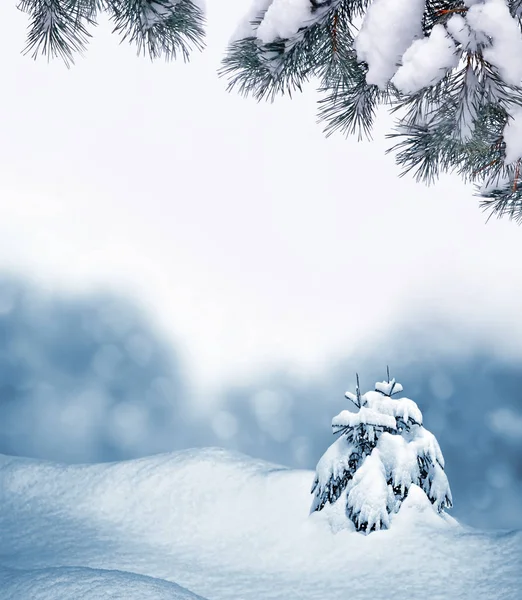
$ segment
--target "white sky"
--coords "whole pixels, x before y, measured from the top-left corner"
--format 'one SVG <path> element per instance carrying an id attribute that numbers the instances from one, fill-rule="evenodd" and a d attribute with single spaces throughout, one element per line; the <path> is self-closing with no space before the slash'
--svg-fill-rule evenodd
<path id="1" fill-rule="evenodd" d="M 215 76 L 222 50 L 245 5 L 237 0 L 209 6 L 209 48 L 189 64 L 150 64 L 100 26 L 85 58 L 69 71 L 58 62 L 32 61 L 18 53 L 24 44 L 26 19 L 11 0 L 0 5 L 0 22 L 9 24 L 0 38 L 0 51 L 3 58 L 0 121 L 0 266 L 31 275 L 47 286 L 74 290 L 106 285 L 133 295 L 146 305 L 165 332 L 182 345 L 192 376 L 206 388 L 280 364 L 312 372 L 334 357 L 351 352 L 358 343 L 367 343 L 387 324 L 438 313 L 448 314 L 501 346 L 521 351 L 522 229 L 507 221 L 486 221 L 471 190 L 450 177 L 430 190 L 406 178 L 400 180 L 392 158 L 384 156 L 383 126 L 372 144 L 336 137 L 326 140 L 315 122 L 314 92 L 272 104 L 260 104 L 225 92 L 225 82 Z"/>

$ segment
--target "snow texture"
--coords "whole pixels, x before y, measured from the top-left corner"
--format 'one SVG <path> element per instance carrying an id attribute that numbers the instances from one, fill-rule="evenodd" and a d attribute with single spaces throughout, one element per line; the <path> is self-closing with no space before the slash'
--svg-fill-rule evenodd
<path id="1" fill-rule="evenodd" d="M 426 87 L 431 86 L 439 82 L 449 70 L 455 68 L 458 64 L 460 55 L 454 42 L 442 25 L 435 25 L 429 36 L 415 41 L 406 51 L 402 59 L 402 64 L 392 79 L 392 83 L 402 92 L 408 94 L 413 94 Z"/>
<path id="2" fill-rule="evenodd" d="M 278 39 L 288 39 L 295 35 L 301 28 L 306 26 L 310 21 L 312 17 L 312 5 L 309 0 L 273 0 L 257 30 L 257 37 L 262 43 L 266 44 L 274 41 Z"/>
<path id="3" fill-rule="evenodd" d="M 476 51 L 476 38 L 472 33 L 464 17 L 458 14 L 455 14 L 447 21 L 446 26 L 448 33 L 452 36 L 454 40 L 461 44 L 463 50 Z"/>
<path id="4" fill-rule="evenodd" d="M 378 530 L 389 527 L 390 521 L 387 509 L 390 499 L 390 491 L 387 484 L 386 471 L 380 457 L 379 449 L 374 449 L 372 453 L 366 457 L 347 487 L 347 497 L 346 506 L 348 514 L 356 521 L 359 526 L 364 523 L 368 530 L 374 529 Z"/>
<path id="5" fill-rule="evenodd" d="M 513 85 L 520 85 L 522 81 L 522 62 L 519 58 L 522 54 L 522 34 L 516 20 L 512 17 L 505 0 L 486 0 L 470 7 L 466 16 L 467 23 L 475 31 L 491 40 L 491 44 L 482 51 L 485 59 L 497 68 L 503 80 L 507 83 Z"/>
<path id="6" fill-rule="evenodd" d="M 345 470 L 349 468 L 349 458 L 354 447 L 344 435 L 335 441 L 322 456 L 317 466 L 316 473 L 316 480 L 318 487 L 324 487 L 332 477 L 335 479 L 339 478 Z"/>
<path id="7" fill-rule="evenodd" d="M 422 424 L 422 414 L 415 402 L 407 398 L 393 399 L 377 391 L 370 391 L 361 396 L 361 405 L 377 412 L 407 421 L 410 419 L 415 423 Z M 334 427 L 334 421 L 340 425 L 344 417 L 347 423 L 354 418 L 346 416 L 340 417 L 349 411 L 343 411 L 331 422 Z M 357 395 L 347 391 L 344 395 L 357 405 Z M 396 384 L 394 390 L 398 392 L 403 390 L 401 384 Z M 376 388 L 381 384 L 377 383 Z"/>
<path id="8" fill-rule="evenodd" d="M 355 44 L 358 60 L 368 63 L 368 70 L 366 80 L 368 84 L 376 84 L 379 88 L 384 89 L 395 73 L 403 55 L 415 39 L 422 36 L 421 22 L 425 6 L 424 0 L 374 0 L 370 5 L 365 16 L 361 29 L 356 39 Z"/>
<path id="9" fill-rule="evenodd" d="M 399 393 L 403 391 L 403 386 L 395 381 L 395 378 L 390 381 L 376 382 L 375 387 L 375 391 L 378 391 L 387 396 L 391 396 L 395 394 Z"/>
<path id="10" fill-rule="evenodd" d="M 415 402 L 407 398 L 394 399 L 384 396 L 378 392 L 370 391 L 363 395 L 364 403 L 363 405 L 387 415 L 391 415 L 395 418 L 399 418 L 406 422 L 410 420 L 415 423 L 422 424 L 422 413 Z"/>
<path id="11" fill-rule="evenodd" d="M 349 399 L 359 408 L 359 399 L 357 395 L 352 393 L 352 392 L 347 391 L 345 394 L 345 397 Z"/>
<path id="12" fill-rule="evenodd" d="M 425 489 L 428 496 L 432 501 L 437 510 L 441 510 L 444 506 L 448 497 L 451 502 L 451 494 L 449 491 L 449 486 L 446 474 L 438 462 L 430 464 L 430 470 Z"/>
<path id="13" fill-rule="evenodd" d="M 344 483 L 345 473 L 350 471 L 350 461 L 352 453 L 355 449 L 345 436 L 341 436 L 331 445 L 323 455 L 317 465 L 316 470 L 316 476 L 311 491 L 312 493 L 316 492 L 310 512 L 320 509 L 321 498 L 328 497 L 330 502 L 334 502 L 338 498 L 344 487 Z"/>
<path id="14" fill-rule="evenodd" d="M 373 409 L 363 406 L 356 414 L 347 410 L 343 410 L 340 414 L 333 418 L 332 423 L 333 430 L 341 429 L 345 427 L 354 428 L 362 424 L 366 424 L 381 427 L 396 428 L 396 421 L 393 415 L 383 413 Z"/>
<path id="15" fill-rule="evenodd" d="M 522 158 L 522 108 L 517 108 L 512 110 L 511 118 L 508 121 L 504 129 L 503 135 L 506 146 L 505 151 L 506 155 L 505 160 L 506 165 L 514 162 Z"/>
<path id="16" fill-rule="evenodd" d="M 318 1 L 313 3 L 308 0 L 254 0 L 248 12 L 240 22 L 230 41 L 234 42 L 246 38 L 256 37 L 260 44 L 268 44 L 277 40 L 288 40 L 287 48 L 292 47 L 301 37 L 304 30 L 318 23 L 331 8 L 340 1 Z"/>
<path id="17" fill-rule="evenodd" d="M 122 571 L 63 566 L 25 570 L 0 567 L 0 581 L 1 599 L 6 600 L 67 600 L 102 600 L 106 598 L 119 598 L 123 600 L 141 600 L 145 599 L 164 600 L 206 600 L 170 581 Z"/>
<path id="18" fill-rule="evenodd" d="M 321 600 L 346 600 L 404 600 L 406 584 L 408 597 L 435 600 L 519 600 L 522 587 L 522 532 L 501 533 L 466 530 L 451 520 L 438 517 L 423 492 L 413 484 L 390 529 L 364 536 L 345 529 L 334 536 L 330 527 L 331 511 L 309 514 L 309 491 L 314 475 L 309 471 L 296 471 L 215 449 L 185 451 L 121 463 L 69 466 L 0 455 L 0 597 L 4 600 L 103 600 L 118 598 L 128 600 L 194 600 L 198 597 L 210 600 Z M 382 492 L 377 482 L 374 487 L 375 496 Z M 354 482 L 352 502 L 358 501 Z"/>
<path id="19" fill-rule="evenodd" d="M 414 436 L 411 443 L 413 443 L 416 449 L 417 454 L 420 455 L 427 456 L 430 461 L 439 463 L 443 467 L 445 466 L 444 459 L 439 445 L 434 435 L 429 431 L 423 427 L 419 427 L 414 429 Z"/>
<path id="20" fill-rule="evenodd" d="M 402 494 L 418 481 L 420 475 L 417 457 L 418 455 L 415 446 L 411 443 L 407 442 L 402 436 L 392 435 L 384 432 L 379 441 L 379 453 L 386 473 L 390 473 L 392 478 L 392 486 L 400 488 Z"/>
<path id="21" fill-rule="evenodd" d="M 230 40 L 231 43 L 244 39 L 254 37 L 256 36 L 257 25 L 255 24 L 264 14 L 271 5 L 273 0 L 253 0 L 248 11 L 239 23 L 235 31 Z"/>

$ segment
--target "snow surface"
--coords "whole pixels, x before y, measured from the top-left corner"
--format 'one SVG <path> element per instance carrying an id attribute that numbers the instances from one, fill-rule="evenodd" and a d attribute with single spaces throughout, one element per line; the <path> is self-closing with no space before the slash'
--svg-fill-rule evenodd
<path id="1" fill-rule="evenodd" d="M 368 70 L 366 80 L 368 84 L 374 84 L 384 89 L 395 73 L 403 55 L 415 39 L 422 36 L 421 22 L 425 6 L 424 0 L 374 0 L 370 5 L 365 16 L 361 29 L 356 39 L 355 44 L 358 60 L 368 63 Z"/>
<path id="2" fill-rule="evenodd" d="M 387 396 L 391 396 L 398 393 L 403 391 L 403 386 L 399 383 L 396 382 L 394 378 L 390 381 L 376 382 L 375 387 L 375 391 L 378 391 Z"/>
<path id="3" fill-rule="evenodd" d="M 330 527 L 334 506 L 309 516 L 313 472 L 291 470 L 216 449 L 186 451 L 121 463 L 69 466 L 0 455 L 0 598 L 4 600 L 53 599 L 195 599 L 194 593 L 207 600 L 339 600 L 392 600 L 406 597 L 436 600 L 519 600 L 522 587 L 522 532 L 478 532 L 439 518 L 422 492 L 413 487 L 388 531 L 379 531 L 366 536 L 345 529 L 334 535 Z"/>
<path id="4" fill-rule="evenodd" d="M 361 523 L 366 523 L 369 531 L 374 525 L 378 531 L 382 527 L 387 529 L 391 521 L 386 507 L 392 501 L 387 483 L 386 472 L 378 448 L 375 448 L 371 454 L 365 457 L 364 461 L 347 486 L 347 508 L 355 513 L 359 528 Z"/>
<path id="5" fill-rule="evenodd" d="M 306 26 L 312 17 L 312 4 L 307 0 L 273 0 L 266 13 L 262 22 L 257 30 L 257 38 L 263 43 L 269 43 L 279 39 L 285 39 L 290 38 L 298 32 L 300 28 Z"/>
<path id="6" fill-rule="evenodd" d="M 240 21 L 229 42 L 232 43 L 239 40 L 256 36 L 257 25 L 253 24 L 260 18 L 262 18 L 265 12 L 269 7 L 273 0 L 253 0 L 250 5 L 249 8 L 244 16 Z"/>
<path id="7" fill-rule="evenodd" d="M 25 570 L 0 567 L 0 597 L 4 600 L 55 600 L 59 598 L 90 600 L 97 600 L 110 597 L 125 600 L 139 600 L 152 597 L 156 600 L 197 600 L 202 598 L 172 582 L 127 572 L 79 567 L 59 567 Z"/>
<path id="8" fill-rule="evenodd" d="M 392 478 L 392 486 L 401 488 L 402 493 L 418 480 L 420 475 L 417 457 L 418 456 L 415 445 L 410 443 L 401 436 L 384 433 L 379 440 L 379 452 L 382 463 L 386 472 L 391 474 Z"/>
<path id="9" fill-rule="evenodd" d="M 231 39 L 231 43 L 244 38 L 256 37 L 261 44 L 267 44 L 280 39 L 295 41 L 300 31 L 317 23 L 333 7 L 330 2 L 316 1 L 314 12 L 310 0 L 253 0 L 249 10 L 240 22 Z M 255 25 L 256 21 L 260 21 L 259 25 Z M 287 47 L 291 47 L 293 43 L 289 43 Z M 320 6 L 323 2 L 326 6 Z"/>
<path id="10" fill-rule="evenodd" d="M 518 23 L 510 14 L 508 6 L 504 0 L 485 0 L 485 2 L 475 4 L 469 8 L 466 17 L 467 22 L 473 30 L 486 36 L 492 40 L 489 47 L 484 48 L 483 53 L 484 58 L 498 69 L 504 81 L 513 85 L 520 85 L 522 81 L 522 61 L 518 60 L 522 53 L 522 35 Z"/>
<path id="11" fill-rule="evenodd" d="M 345 427 L 354 428 L 362 424 L 366 424 L 381 427 L 388 427 L 392 429 L 396 429 L 396 421 L 394 417 L 376 410 L 363 406 L 356 414 L 347 410 L 344 410 L 332 419 L 332 426 L 334 429 L 340 429 Z"/>
<path id="12" fill-rule="evenodd" d="M 388 414 L 406 421 L 410 419 L 419 424 L 422 424 L 422 414 L 416 403 L 412 400 L 407 398 L 402 398 L 394 399 L 384 396 L 378 392 L 370 391 L 364 394 L 363 398 L 365 406 L 385 414 Z"/>
<path id="13" fill-rule="evenodd" d="M 416 446 L 416 451 L 418 455 L 425 455 L 429 457 L 432 462 L 438 462 L 443 467 L 446 465 L 440 447 L 436 438 L 432 433 L 423 427 L 419 427 L 415 429 L 413 438 L 411 442 Z"/>
<path id="14" fill-rule="evenodd" d="M 464 17 L 459 14 L 455 14 L 446 22 L 446 29 L 455 40 L 462 45 L 463 50 L 475 51 L 477 48 L 476 38 L 472 33 Z"/>
<path id="15" fill-rule="evenodd" d="M 454 68 L 458 65 L 460 56 L 454 41 L 448 34 L 444 26 L 435 24 L 429 36 L 415 41 L 406 51 L 402 59 L 402 64 L 392 79 L 392 83 L 403 93 L 413 94 L 428 86 L 438 83 L 450 69 Z"/>
<path id="16" fill-rule="evenodd" d="M 389 424 L 373 422 L 370 419 L 370 414 L 377 413 L 381 413 L 380 418 L 384 419 L 386 415 L 402 419 L 406 422 L 410 418 L 414 423 L 422 424 L 422 414 L 416 403 L 410 399 L 406 398 L 399 398 L 395 399 L 384 395 L 377 391 L 369 391 L 361 396 L 361 407 L 367 409 L 360 418 L 362 423 L 367 423 L 395 428 L 395 422 L 392 426 L 389 419 Z M 351 413 L 345 409 L 333 419 L 332 426 L 336 427 L 341 426 L 356 426 L 357 413 Z M 344 395 L 357 405 L 357 395 L 347 391 Z M 398 383 L 395 388 L 398 391 L 402 391 L 402 386 Z M 356 417 L 349 417 L 350 414 Z"/>
<path id="17" fill-rule="evenodd" d="M 349 463 L 352 452 L 355 450 L 355 446 L 349 441 L 346 436 L 340 436 L 325 452 L 319 461 L 316 468 L 316 478 L 312 487 L 312 492 L 316 487 L 316 482 L 322 496 L 322 491 L 328 486 L 331 480 L 339 480 L 349 468 Z"/>

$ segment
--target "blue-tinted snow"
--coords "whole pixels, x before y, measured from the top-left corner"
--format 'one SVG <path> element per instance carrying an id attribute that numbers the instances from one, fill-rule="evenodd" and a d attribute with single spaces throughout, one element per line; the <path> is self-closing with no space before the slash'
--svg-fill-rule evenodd
<path id="1" fill-rule="evenodd" d="M 522 587 L 522 533 L 477 532 L 440 519 L 428 504 L 413 496 L 402 508 L 391 529 L 366 536 L 349 531 L 331 532 L 329 511 L 308 517 L 313 472 L 284 469 L 268 463 L 214 449 L 186 451 L 126 462 L 83 466 L 67 466 L 0 455 L 0 599 L 158 598 L 187 599 L 194 597 L 174 584 L 210 600 L 319 600 L 419 598 L 458 600 L 519 600 Z"/>

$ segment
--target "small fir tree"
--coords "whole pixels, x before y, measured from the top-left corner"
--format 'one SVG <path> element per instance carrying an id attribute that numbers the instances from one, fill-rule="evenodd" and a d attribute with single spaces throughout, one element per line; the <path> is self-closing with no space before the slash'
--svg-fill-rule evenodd
<path id="1" fill-rule="evenodd" d="M 360 395 L 358 376 L 356 394 L 346 392 L 346 397 L 354 403 L 357 412 L 343 411 L 332 420 L 333 433 L 340 436 L 328 449 L 317 464 L 316 475 L 311 491 L 314 496 L 310 512 L 320 511 L 328 504 L 343 501 L 346 507 L 346 515 L 358 531 L 367 533 L 389 527 L 393 514 L 398 512 L 412 485 L 419 486 L 439 513 L 452 506 L 451 492 L 444 468 L 444 460 L 436 437 L 422 426 L 422 414 L 415 402 L 409 399 L 392 397 L 404 390 L 394 379 L 376 383 L 375 390 Z"/>

